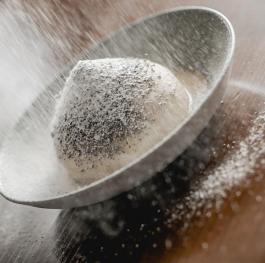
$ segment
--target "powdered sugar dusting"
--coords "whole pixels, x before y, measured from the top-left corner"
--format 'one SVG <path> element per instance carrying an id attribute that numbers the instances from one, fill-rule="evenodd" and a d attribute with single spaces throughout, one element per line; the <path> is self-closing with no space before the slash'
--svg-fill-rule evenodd
<path id="1" fill-rule="evenodd" d="M 75 178 L 83 178 L 98 179 L 115 171 L 133 161 L 163 139 L 166 135 L 179 125 L 180 121 L 184 119 L 188 112 L 190 103 L 186 90 L 178 79 L 166 68 L 160 65 L 144 59 L 126 58 L 115 58 L 110 59 L 102 59 L 81 61 L 75 66 L 67 80 L 57 107 L 53 123 L 53 130 L 54 144 L 59 158 Z"/>
<path id="2" fill-rule="evenodd" d="M 217 167 L 214 168 L 207 177 L 202 179 L 194 184 L 191 191 L 184 199 L 183 203 L 177 205 L 167 222 L 169 224 L 176 220 L 185 219 L 185 227 L 188 227 L 188 222 L 202 207 L 209 208 L 216 207 L 214 208 L 219 209 L 228 193 L 232 188 L 238 186 L 252 174 L 256 165 L 260 157 L 265 154 L 265 141 L 264 137 L 265 133 L 265 112 L 261 112 L 253 122 L 252 126 L 247 136 L 229 156 Z"/>

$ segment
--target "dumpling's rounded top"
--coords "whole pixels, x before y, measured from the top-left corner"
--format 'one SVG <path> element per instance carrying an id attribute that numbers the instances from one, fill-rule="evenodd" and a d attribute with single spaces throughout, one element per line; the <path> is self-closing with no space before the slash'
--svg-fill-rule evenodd
<path id="1" fill-rule="evenodd" d="M 184 88 L 178 80 L 167 68 L 147 60 L 126 58 L 118 58 L 116 59 L 104 59 L 79 61 L 70 74 L 62 91 L 56 110 L 52 124 L 52 134 L 58 158 L 62 161 L 71 174 L 79 180 L 93 181 L 113 172 L 125 166 L 153 147 L 175 128 L 188 112 L 189 99 Z"/>

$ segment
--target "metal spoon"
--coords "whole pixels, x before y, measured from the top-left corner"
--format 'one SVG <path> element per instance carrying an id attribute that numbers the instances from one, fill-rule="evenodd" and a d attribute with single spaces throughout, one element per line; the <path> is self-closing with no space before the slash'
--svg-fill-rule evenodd
<path id="1" fill-rule="evenodd" d="M 38 98 L 19 121 L 12 132 L 3 143 L 0 154 L 0 189 L 2 195 L 13 202 L 40 207 L 53 208 L 67 208 L 86 205 L 102 201 L 135 187 L 151 177 L 171 162 L 188 147 L 203 129 L 217 108 L 222 98 L 226 86 L 235 44 L 235 38 L 233 29 L 227 18 L 217 11 L 202 7 L 184 7 L 164 12 L 137 22 L 116 32 L 75 60 Z M 76 62 L 80 59 L 93 59 L 105 57 L 132 57 L 147 58 L 167 67 L 173 72 L 181 72 L 191 98 L 190 112 L 180 124 L 158 144 L 132 163 L 113 173 L 101 179 L 89 184 L 80 185 L 74 181 L 57 161 L 52 144 L 49 127 L 54 111 L 55 97 L 63 87 L 65 79 Z M 203 79 L 205 80 L 206 86 L 193 85 Z"/>

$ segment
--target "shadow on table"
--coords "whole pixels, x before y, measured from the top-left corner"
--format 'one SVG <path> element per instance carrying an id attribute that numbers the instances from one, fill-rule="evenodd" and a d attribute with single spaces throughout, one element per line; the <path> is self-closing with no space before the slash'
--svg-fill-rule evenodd
<path id="1" fill-rule="evenodd" d="M 145 250 L 154 251 L 151 253 L 160 253 L 164 249 L 170 249 L 171 245 L 171 241 L 168 237 L 172 228 L 181 228 L 184 222 L 175 219 L 174 226 L 168 222 L 168 218 L 172 215 L 172 210 L 177 204 L 182 203 L 183 198 L 189 194 L 191 183 L 196 180 L 201 176 L 201 172 L 212 160 L 212 142 L 214 139 L 216 148 L 216 137 L 218 137 L 218 130 L 216 118 L 213 118 L 208 127 L 202 133 L 192 146 L 163 171 L 144 184 L 126 193 L 124 193 L 110 200 L 86 207 L 77 208 L 65 211 L 62 211 L 56 222 L 56 235 L 57 239 L 55 253 L 58 259 L 63 262 L 102 262 L 137 262 Z M 219 145 L 222 145 L 223 140 L 221 137 Z M 218 122 L 220 125 L 220 118 Z"/>

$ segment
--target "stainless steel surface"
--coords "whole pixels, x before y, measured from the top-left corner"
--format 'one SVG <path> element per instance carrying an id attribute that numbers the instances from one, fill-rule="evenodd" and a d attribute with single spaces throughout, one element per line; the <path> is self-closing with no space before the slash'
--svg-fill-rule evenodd
<path id="1" fill-rule="evenodd" d="M 57 78 L 37 100 L 18 123 L 13 131 L 4 142 L 0 156 L 0 168 L 1 192 L 6 198 L 15 202 L 34 206 L 52 208 L 65 208 L 90 204 L 104 200 L 136 186 L 152 176 L 171 162 L 188 147 L 201 131 L 217 108 L 224 92 L 234 49 L 234 34 L 231 24 L 222 14 L 207 8 L 192 7 L 178 9 L 147 18 L 114 34 L 85 54 L 73 61 L 60 77 Z M 79 187 L 55 161 L 54 154 L 48 128 L 54 109 L 54 96 L 62 89 L 65 78 L 74 64 L 78 59 L 108 57 L 129 57 L 145 57 L 168 67 L 174 72 L 180 71 L 198 74 L 206 78 L 208 82 L 208 88 L 193 92 L 193 108 L 186 120 L 172 133 L 158 145 L 132 164 L 113 174 L 92 184 Z"/>

